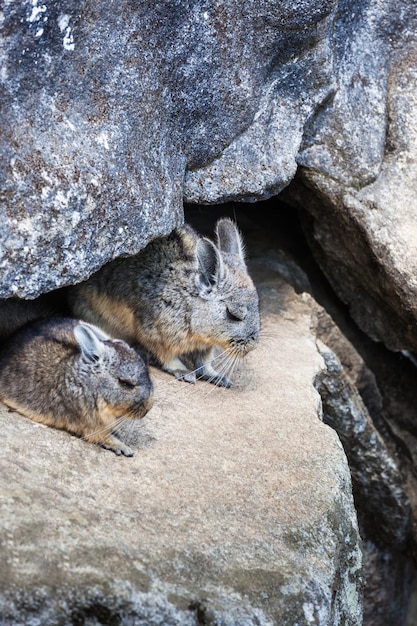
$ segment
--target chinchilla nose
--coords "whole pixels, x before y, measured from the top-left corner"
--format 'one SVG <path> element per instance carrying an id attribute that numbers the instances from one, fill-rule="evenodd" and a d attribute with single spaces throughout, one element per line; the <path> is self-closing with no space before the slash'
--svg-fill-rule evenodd
<path id="1" fill-rule="evenodd" d="M 234 321 L 238 322 L 242 321 L 246 318 L 248 311 L 247 306 L 235 304 L 228 304 L 226 309 L 227 313 L 227 316 L 230 321 Z"/>

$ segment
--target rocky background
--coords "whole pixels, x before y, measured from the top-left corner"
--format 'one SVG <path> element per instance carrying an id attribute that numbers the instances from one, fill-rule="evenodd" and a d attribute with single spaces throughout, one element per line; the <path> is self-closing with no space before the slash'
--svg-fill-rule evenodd
<path id="1" fill-rule="evenodd" d="M 222 432 L 222 419 L 212 418 L 217 428 L 201 431 L 185 414 L 190 389 L 181 390 L 180 411 L 174 386 L 162 386 L 151 445 L 133 466 L 102 451 L 88 448 L 89 463 L 74 463 L 79 448 L 63 434 L 42 430 L 43 453 L 35 458 L 31 447 L 21 446 L 31 433 L 37 451 L 36 428 L 12 415 L 3 415 L 5 437 L 3 515 L 2 615 L 13 624 L 26 619 L 56 624 L 57 597 L 63 624 L 123 623 L 268 624 L 361 624 L 371 625 L 406 624 L 416 553 L 417 409 L 416 405 L 417 297 L 416 158 L 417 148 L 417 13 L 413 1 L 228 0 L 161 3 L 49 0 L 5 1 L 0 8 L 0 213 L 0 298 L 31 298 L 83 279 L 113 257 L 138 252 L 153 236 L 167 233 L 184 219 L 183 202 L 188 203 L 187 218 L 196 222 L 231 210 L 247 235 L 248 253 L 263 299 L 265 326 L 273 352 L 254 355 L 255 387 L 244 378 L 232 405 L 223 405 L 232 431 Z M 175 490 L 183 477 L 169 455 L 170 449 L 206 481 L 201 489 L 213 498 L 200 501 L 191 480 L 175 516 L 161 516 L 164 467 L 176 476 Z M 253 458 L 244 454 L 239 468 L 229 460 L 237 457 L 236 408 L 248 385 L 251 391 L 245 420 L 257 423 L 260 398 L 268 397 L 266 422 L 250 433 L 259 459 L 268 448 L 258 473 Z M 88 507 L 92 492 L 100 495 L 94 518 L 98 541 L 90 543 Z M 53 458 L 65 464 L 55 477 L 60 500 L 53 500 L 47 484 Z M 321 422 L 316 394 L 321 396 L 322 420 L 338 433 L 345 454 L 335 452 L 335 433 Z M 130 504 L 115 524 L 119 544 L 108 527 L 125 500 Z M 56 508 L 50 530 L 62 529 L 56 542 L 46 533 L 50 507 Z M 283 427 L 294 415 L 305 416 L 291 435 Z M 205 476 L 198 455 L 204 449 L 212 465 Z M 197 416 L 206 410 L 206 399 L 192 396 Z M 168 418 L 172 406 L 183 417 L 175 429 Z M 143 522 L 131 502 L 147 500 Z M 226 500 L 242 488 L 244 504 L 232 499 L 227 514 Z M 153 517 L 161 530 L 159 544 L 149 528 Z M 28 477 L 36 476 L 47 491 L 37 493 Z M 223 445 L 217 456 L 212 448 L 218 430 Z M 196 559 L 203 564 L 201 575 L 190 578 Z M 228 488 L 211 491 L 220 474 Z M 320 515 L 312 519 L 303 493 Z M 417 623 L 412 601 L 407 626 Z M 302 472 L 307 454 L 315 471 Z M 201 531 L 186 542 L 186 534 L 201 524 Z M 182 508 L 197 498 L 197 512 Z M 275 431 L 276 424 L 283 433 L 284 452 Z M 113 582 L 101 575 L 120 569 Z M 275 388 L 289 393 L 269 399 Z M 178 434 L 190 427 L 190 441 Z M 242 554 L 234 542 L 244 536 Z M 181 540 L 175 543 L 177 515 Z M 255 513 L 268 500 L 268 512 Z M 356 537 L 356 515 L 362 542 Z"/>

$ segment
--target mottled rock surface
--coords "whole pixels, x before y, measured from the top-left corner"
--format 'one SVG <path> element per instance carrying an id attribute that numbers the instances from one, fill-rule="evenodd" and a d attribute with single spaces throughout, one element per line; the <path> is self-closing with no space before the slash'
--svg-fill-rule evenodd
<path id="1" fill-rule="evenodd" d="M 128 460 L 85 443 L 65 433 L 39 426 L 12 412 L 0 411 L 5 444 L 0 455 L 0 531 L 2 559 L 0 570 L 0 616 L 9 624 L 158 624 L 216 624 L 272 626 L 361 624 L 361 557 L 347 461 L 335 432 L 320 421 L 320 399 L 312 383 L 323 364 L 310 331 L 310 304 L 260 261 L 254 269 L 263 302 L 264 339 L 235 376 L 236 386 L 228 391 L 199 382 L 194 388 L 154 369 L 155 405 L 139 425 L 124 435 L 137 446 L 136 456 Z"/>
<path id="2" fill-rule="evenodd" d="M 0 9 L 0 297 L 29 297 L 84 278 L 112 257 L 137 252 L 155 235 L 166 233 L 183 220 L 182 200 L 205 203 L 264 199 L 285 189 L 286 199 L 305 209 L 304 230 L 324 272 L 362 330 L 390 348 L 410 350 L 410 360 L 394 373 L 395 361 L 373 359 L 377 381 L 351 376 L 346 352 L 338 353 L 330 380 L 341 420 L 339 430 L 351 459 L 355 488 L 362 484 L 365 499 L 359 515 L 369 531 L 364 543 L 368 585 L 376 600 L 365 607 L 366 624 L 381 624 L 398 601 L 397 619 L 403 622 L 410 564 L 403 541 L 410 500 L 413 551 L 417 532 L 415 372 L 409 370 L 417 347 L 416 269 L 417 16 L 413 1 L 313 0 L 205 1 L 148 6 L 138 2 L 5 0 Z M 72 623 L 141 619 L 144 624 L 162 614 L 164 623 L 271 623 L 302 623 L 360 623 L 356 542 L 342 549 L 341 537 L 356 532 L 345 461 L 332 432 L 317 420 L 317 396 L 311 389 L 320 360 L 307 329 L 311 302 L 296 297 L 283 281 L 279 287 L 264 285 L 272 299 L 265 325 L 271 353 L 259 350 L 247 360 L 257 384 L 243 372 L 232 392 L 185 388 L 157 373 L 161 402 L 144 422 L 137 457 L 130 461 L 88 447 L 64 434 L 43 429 L 7 413 L 3 418 L 7 447 L 2 451 L 4 567 L 0 568 L 6 612 L 16 621 L 16 607 L 42 624 L 58 615 Z M 297 292 L 308 290 L 305 276 L 273 246 L 268 269 L 290 278 Z M 380 517 L 382 532 L 370 532 L 370 505 L 385 504 L 389 505 Z M 371 460 L 368 479 L 361 472 L 361 459 Z M 379 457 L 385 469 L 373 492 Z M 176 514 L 163 517 L 163 506 Z M 209 423 L 200 419 L 213 409 Z M 245 551 L 236 552 L 243 536 Z M 399 523 L 390 529 L 389 515 Z"/>
<path id="3" fill-rule="evenodd" d="M 245 229 L 248 249 L 267 266 L 289 281 L 297 292 L 313 293 L 315 298 L 304 295 L 304 301 L 309 304 L 313 324 L 312 329 L 326 365 L 317 375 L 316 384 L 323 402 L 323 419 L 335 429 L 343 444 L 351 470 L 354 496 L 362 540 L 365 576 L 364 599 L 364 626 L 405 625 L 415 561 L 416 549 L 417 489 L 415 475 L 415 444 L 416 416 L 415 391 L 417 371 L 410 358 L 389 351 L 381 344 L 373 343 L 353 322 L 344 306 L 335 296 L 313 258 L 302 236 L 301 228 L 291 209 L 276 201 L 271 201 L 254 209 L 251 205 L 243 206 L 236 213 L 239 222 Z M 200 206 L 196 215 L 215 211 L 211 207 L 204 210 Z M 275 210 L 275 219 L 271 221 L 271 210 Z M 194 219 L 192 210 L 186 213 Z"/>
<path id="4" fill-rule="evenodd" d="M 417 351 L 416 309 L 417 235 L 416 225 L 417 197 L 416 163 L 417 159 L 417 106 L 416 33 L 417 17 L 413 3 L 399 1 L 364 5 L 357 14 L 358 24 L 347 47 L 343 40 L 339 42 L 340 62 L 339 87 L 332 101 L 317 116 L 306 132 L 304 146 L 299 156 L 300 172 L 297 182 L 288 191 L 287 198 L 305 208 L 312 217 L 305 220 L 305 230 L 317 259 L 341 299 L 348 304 L 352 317 L 369 336 L 394 350 L 405 349 Z"/>
<path id="5" fill-rule="evenodd" d="M 308 208 L 314 219 L 307 229 L 323 269 L 363 330 L 391 348 L 416 350 L 416 289 L 415 182 L 417 98 L 415 5 L 407 0 L 370 3 L 359 0 L 316 0 L 223 2 L 198 0 L 154 7 L 124 1 L 117 3 L 25 0 L 4 3 L 0 14 L 1 58 L 1 222 L 1 297 L 28 297 L 86 277 L 110 258 L 140 250 L 152 236 L 165 233 L 183 220 L 182 197 L 193 203 L 265 199 L 287 187 L 299 167 L 300 181 L 287 192 L 293 201 Z"/>
<path id="6" fill-rule="evenodd" d="M 366 587 L 364 597 L 364 625 L 369 626 L 379 626 L 385 624 L 404 624 L 410 595 L 413 568 L 408 547 L 411 537 L 410 504 L 407 494 L 407 484 L 394 457 L 390 453 L 386 443 L 376 428 L 356 387 L 352 384 L 335 354 L 326 346 L 319 341 L 319 349 L 327 367 L 317 375 L 316 385 L 323 402 L 323 421 L 336 429 L 348 458 L 352 479 L 355 502 L 363 545 Z"/>
<path id="7" fill-rule="evenodd" d="M 4 2 L 0 13 L 1 79 L 1 140 L 1 273 L 0 297 L 32 297 L 46 290 L 83 279 L 111 258 L 140 250 L 151 237 L 166 233 L 183 220 L 182 201 L 185 171 L 196 171 L 216 158 L 236 137 L 243 137 L 238 159 L 245 155 L 239 176 L 265 152 L 266 177 L 246 187 L 244 192 L 263 196 L 263 186 L 270 192 L 282 188 L 282 178 L 287 184 L 295 172 L 294 147 L 276 159 L 288 131 L 297 146 L 301 141 L 303 120 L 329 90 L 328 39 L 336 0 L 283 2 L 277 0 L 212 2 L 205 0 L 151 6 L 144 3 L 69 0 Z M 304 101 L 299 112 L 285 128 L 280 125 L 298 98 Z M 237 170 L 232 173 L 235 180 L 224 181 L 226 193 L 241 193 Z M 270 135 L 271 122 L 275 130 L 266 154 L 263 145 Z M 313 95 L 304 98 L 304 82 Z M 284 164 L 285 175 L 274 172 Z M 288 90 L 289 100 L 281 96 Z"/>
<path id="8" fill-rule="evenodd" d="M 318 347 L 326 366 L 316 377 L 316 385 L 323 402 L 323 420 L 337 431 L 348 457 L 354 488 L 356 506 L 360 516 L 362 528 L 377 541 L 387 545 L 401 547 L 405 547 L 410 531 L 410 503 L 406 494 L 404 480 L 397 463 L 374 424 L 356 386 L 352 383 L 335 353 L 319 339 Z"/>

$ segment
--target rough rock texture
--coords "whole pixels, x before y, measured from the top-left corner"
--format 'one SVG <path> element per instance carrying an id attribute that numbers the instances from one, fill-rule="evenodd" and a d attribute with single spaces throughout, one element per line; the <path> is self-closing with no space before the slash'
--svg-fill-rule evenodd
<path id="1" fill-rule="evenodd" d="M 369 626 L 387 624 L 405 624 L 412 579 L 412 564 L 407 554 L 410 531 L 410 503 L 407 496 L 405 480 L 394 458 L 390 453 L 385 442 L 375 427 L 356 387 L 352 384 L 335 354 L 319 341 L 319 349 L 327 367 L 317 375 L 316 385 L 323 402 L 323 421 L 334 428 L 339 435 L 348 459 L 352 477 L 354 495 L 363 545 L 365 569 L 366 588 L 364 602 L 364 625 Z"/>
<path id="2" fill-rule="evenodd" d="M 318 114 L 307 131 L 299 160 L 301 166 L 298 181 L 288 192 L 287 198 L 306 208 L 313 218 L 305 221 L 305 230 L 317 258 L 340 298 L 348 304 L 353 318 L 368 335 L 395 350 L 401 349 L 416 350 L 417 243 L 415 217 L 417 206 L 417 180 L 415 175 L 417 155 L 417 96 L 416 13 L 413 3 L 401 2 L 371 3 L 358 13 L 358 25 L 347 47 L 343 39 L 338 43 L 340 60 L 339 88 L 331 103 Z"/>
<path id="3" fill-rule="evenodd" d="M 417 483 L 415 475 L 415 425 L 416 421 L 415 394 L 416 371 L 414 366 L 404 357 L 392 354 L 361 336 L 357 329 L 352 334 L 363 354 L 363 358 L 326 313 L 318 310 L 316 333 L 343 361 L 343 367 L 333 352 L 327 347 L 321 353 L 329 367 L 318 375 L 319 391 L 324 403 L 324 421 L 335 427 L 343 443 L 352 473 L 353 488 L 363 544 L 366 584 L 364 602 L 364 625 L 369 626 L 383 626 L 388 623 L 405 625 L 410 597 L 412 579 L 415 574 L 417 501 Z"/>
<path id="4" fill-rule="evenodd" d="M 271 138 L 266 167 L 269 171 L 260 186 L 272 190 L 281 188 L 282 175 L 276 173 L 276 154 L 288 131 L 297 145 L 301 142 L 303 120 L 329 90 L 328 39 L 336 0 L 301 0 L 295 3 L 272 0 L 238 2 L 234 0 L 163 3 L 151 7 L 146 3 L 58 0 L 30 0 L 4 3 L 0 12 L 1 92 L 1 173 L 1 273 L 0 297 L 33 297 L 43 291 L 84 278 L 113 256 L 139 251 L 152 236 L 166 233 L 182 220 L 182 197 L 184 174 L 208 164 L 237 137 L 243 136 L 246 169 L 250 141 L 258 159 L 278 105 L 284 119 L 297 99 L 304 101 L 293 123 L 281 129 L 279 119 L 272 122 L 279 139 Z M 277 162 L 286 162 L 284 179 L 287 184 L 296 170 L 293 148 Z M 277 91 L 288 91 L 289 99 L 284 102 Z M 312 94 L 305 99 L 303 83 Z M 254 121 L 254 131 L 247 131 Z"/>
<path id="5" fill-rule="evenodd" d="M 1 298 L 13 295 L 27 297 L 85 277 L 110 258 L 139 250 L 153 235 L 165 233 L 182 220 L 182 189 L 189 202 L 216 202 L 227 199 L 261 199 L 276 193 L 290 183 L 300 163 L 307 172 L 317 172 L 356 189 L 376 179 L 385 146 L 387 88 L 390 88 L 390 163 L 399 170 L 396 178 L 388 162 L 385 195 L 406 174 L 407 164 L 401 162 L 411 144 L 401 130 L 404 121 L 412 128 L 413 106 L 408 95 L 413 83 L 412 61 L 402 60 L 413 29 L 413 6 L 406 2 L 375 3 L 307 0 L 249 2 L 196 0 L 149 8 L 143 4 L 120 3 L 27 0 L 21 3 L 5 2 L 0 16 L 1 44 L 2 169 L 1 174 L 3 246 Z"/>
<path id="6" fill-rule="evenodd" d="M 267 198 L 278 193 L 292 180 L 297 168 L 297 157 L 302 141 L 305 124 L 314 111 L 324 102 L 333 89 L 331 40 L 336 2 L 283 2 L 268 17 L 269 26 L 275 29 L 275 43 L 276 55 L 258 104 L 258 109 L 250 126 L 241 133 L 208 165 L 195 171 L 187 171 L 184 192 L 186 202 L 193 203 L 218 203 L 233 199 L 252 201 Z M 289 4 L 293 5 L 289 16 Z"/>
<path id="7" fill-rule="evenodd" d="M 359 391 L 358 369 L 367 370 L 364 362 L 330 317 L 312 301 L 312 308 L 317 314 L 315 331 L 318 339 L 318 349 L 324 360 L 326 366 L 316 377 L 316 385 L 323 402 L 323 419 L 337 431 L 348 457 L 354 488 L 356 506 L 359 512 L 362 527 L 377 541 L 390 546 L 405 546 L 410 532 L 410 503 L 405 492 L 404 477 L 400 470 L 399 464 L 376 427 Z M 343 356 L 344 366 L 336 355 L 334 349 Z M 372 380 L 374 394 L 378 393 L 377 385 Z"/>
<path id="8" fill-rule="evenodd" d="M 317 256 L 338 294 L 348 304 L 355 319 L 368 334 L 392 348 L 416 350 L 416 237 L 414 220 L 417 100 L 415 37 L 417 21 L 413 3 L 405 0 L 372 3 L 361 0 L 310 0 L 246 2 L 197 0 L 149 8 L 144 4 L 28 0 L 4 3 L 0 14 L 1 56 L 1 205 L 1 272 L 0 297 L 30 297 L 86 277 L 110 258 L 139 250 L 154 235 L 165 233 L 183 220 L 182 196 L 191 203 L 265 199 L 287 187 L 299 166 L 298 182 L 287 191 L 291 201 L 307 208 L 313 217 L 306 227 Z"/>
<path id="9" fill-rule="evenodd" d="M 218 389 L 203 382 L 191 387 L 155 370 L 155 406 L 135 429 L 124 434 L 139 447 L 134 458 L 125 460 L 64 433 L 45 428 L 11 412 L 1 411 L 4 444 L 0 460 L 1 499 L 0 530 L 1 545 L 0 615 L 7 624 L 156 624 L 269 625 L 361 625 L 361 557 L 348 466 L 335 432 L 320 421 L 320 399 L 312 383 L 323 364 L 310 331 L 311 319 L 310 304 L 260 261 L 254 269 L 263 302 L 263 339 L 235 377 L 237 384 L 232 390 Z"/>
<path id="10" fill-rule="evenodd" d="M 241 207 L 236 213 L 238 221 L 245 230 L 249 250 L 268 267 L 289 281 L 298 292 L 314 293 L 315 299 L 304 294 L 304 302 L 308 302 L 312 318 L 312 330 L 326 365 L 317 375 L 316 384 L 323 401 L 323 419 L 337 431 L 346 452 L 352 476 L 353 491 L 363 545 L 365 577 L 364 600 L 364 626 L 405 625 L 413 575 L 416 551 L 417 488 L 414 462 L 416 411 L 415 396 L 416 370 L 410 360 L 403 356 L 390 352 L 381 344 L 374 343 L 359 330 L 329 287 L 302 238 L 301 229 L 290 208 L 271 201 L 254 212 L 252 206 Z M 203 210 L 199 207 L 197 214 L 203 216 L 214 208 Z M 271 208 L 275 208 L 276 218 L 271 224 Z M 193 218 L 193 212 L 187 209 L 187 219 Z M 318 302 L 325 306 L 330 314 Z"/>
<path id="11" fill-rule="evenodd" d="M 403 546 L 406 542 L 409 530 L 410 518 L 410 504 L 404 490 L 403 478 L 395 462 L 369 416 L 368 412 L 358 392 L 345 375 L 341 363 L 333 352 L 320 341 L 319 349 L 327 367 L 317 376 L 316 385 L 323 402 L 323 420 L 337 431 L 349 459 L 349 465 L 356 494 L 356 505 L 362 518 L 362 524 L 373 532 L 373 536 L 386 544 Z"/>
<path id="12" fill-rule="evenodd" d="M 390 612 L 403 622 L 410 566 L 407 549 L 416 554 L 417 520 L 415 372 L 410 370 L 416 349 L 416 199 L 417 101 L 416 10 L 410 0 L 339 0 L 183 1 L 155 4 L 82 0 L 5 0 L 0 9 L 0 272 L 0 297 L 30 297 L 86 277 L 111 257 L 139 251 L 153 235 L 165 233 L 183 220 L 182 199 L 205 203 L 265 199 L 285 188 L 286 199 L 305 209 L 304 228 L 317 259 L 337 292 L 366 334 L 393 349 L 407 349 L 411 360 L 378 362 L 377 352 L 367 348 L 367 367 L 349 369 L 349 355 L 331 345 L 321 390 L 331 389 L 324 415 L 337 408 L 338 429 L 350 459 L 363 534 L 367 578 L 365 620 L 379 626 Z M 359 624 L 358 577 L 340 546 L 347 526 L 354 533 L 345 461 L 331 432 L 317 421 L 313 396 L 304 403 L 299 384 L 310 389 L 317 369 L 317 349 L 296 343 L 309 335 L 302 321 L 313 317 L 310 303 L 283 288 L 268 287 L 272 300 L 271 355 L 259 351 L 247 360 L 260 375 L 248 405 L 240 404 L 249 392 L 239 386 L 230 393 L 193 391 L 199 417 L 219 394 L 223 402 L 208 425 L 189 413 L 189 392 L 160 375 L 161 411 L 144 423 L 140 457 L 116 463 L 109 453 L 88 449 L 62 433 L 47 432 L 10 414 L 5 417 L 4 500 L 8 513 L 0 517 L 7 567 L 0 569 L 10 602 L 3 610 L 48 618 L 57 608 L 70 623 L 140 619 L 163 615 L 164 623 L 265 623 L 274 622 L 336 623 L 343 617 Z M 290 277 L 297 291 L 309 290 L 304 274 L 288 262 L 274 246 L 267 262 L 271 271 Z M 224 535 L 229 531 L 246 542 L 244 557 Z M 164 527 L 161 507 L 174 510 L 176 523 Z M 373 531 L 371 505 L 381 507 L 380 527 Z M 37 452 L 21 447 L 30 429 Z M 310 478 L 317 487 L 312 508 L 307 494 Z M 273 502 L 274 521 L 258 503 Z M 348 499 L 346 517 L 340 517 L 340 498 Z M 284 345 L 288 365 L 275 362 Z M 279 440 L 292 445 L 272 451 L 271 443 Z M 276 532 L 287 524 L 296 535 Z M 298 546 L 286 554 L 290 536 Z M 347 546 L 357 562 L 357 545 Z M 343 578 L 352 575 L 354 593 Z M 28 582 L 21 592 L 12 581 Z M 332 586 L 339 591 L 333 599 L 327 594 Z M 103 562 L 112 576 L 104 580 Z M 285 612 L 278 605 L 286 592 Z M 174 421 L 179 405 L 183 421 Z M 243 467 L 236 462 L 243 448 Z M 78 588 L 68 584 L 76 575 Z"/>
<path id="13" fill-rule="evenodd" d="M 350 305 L 352 314 L 365 331 L 391 348 L 416 350 L 416 231 L 414 222 L 417 101 L 416 45 L 417 17 L 413 1 L 397 0 L 374 2 L 339 0 L 308 0 L 247 2 L 198 0 L 148 8 L 144 3 L 30 0 L 4 3 L 0 14 L 1 42 L 1 195 L 1 297 L 28 297 L 86 277 L 111 257 L 139 250 L 153 235 L 165 233 L 182 220 L 182 192 L 188 201 L 210 203 L 233 199 L 264 199 L 287 187 L 300 167 L 300 182 L 287 192 L 293 201 L 307 207 L 315 219 L 308 228 L 318 259 L 341 298 Z"/>

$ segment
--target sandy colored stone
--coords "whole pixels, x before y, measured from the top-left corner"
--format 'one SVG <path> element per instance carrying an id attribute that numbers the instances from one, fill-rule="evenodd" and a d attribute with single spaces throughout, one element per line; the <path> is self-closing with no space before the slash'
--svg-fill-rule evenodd
<path id="1" fill-rule="evenodd" d="M 3 547 L 0 569 L 0 615 L 11 624 L 101 624 L 161 624 L 289 625 L 300 624 L 361 624 L 361 558 L 347 462 L 335 432 L 320 421 L 320 399 L 312 383 L 322 364 L 310 331 L 310 315 L 307 303 L 272 272 L 263 279 L 260 291 L 264 305 L 262 342 L 234 375 L 236 384 L 231 390 L 219 389 L 201 382 L 192 387 L 154 369 L 155 404 L 150 413 L 125 436 L 138 447 L 134 458 L 123 458 L 83 442 L 66 433 L 49 429 L 2 408 L 1 419 L 5 443 L 0 455 L 0 535 Z"/>

